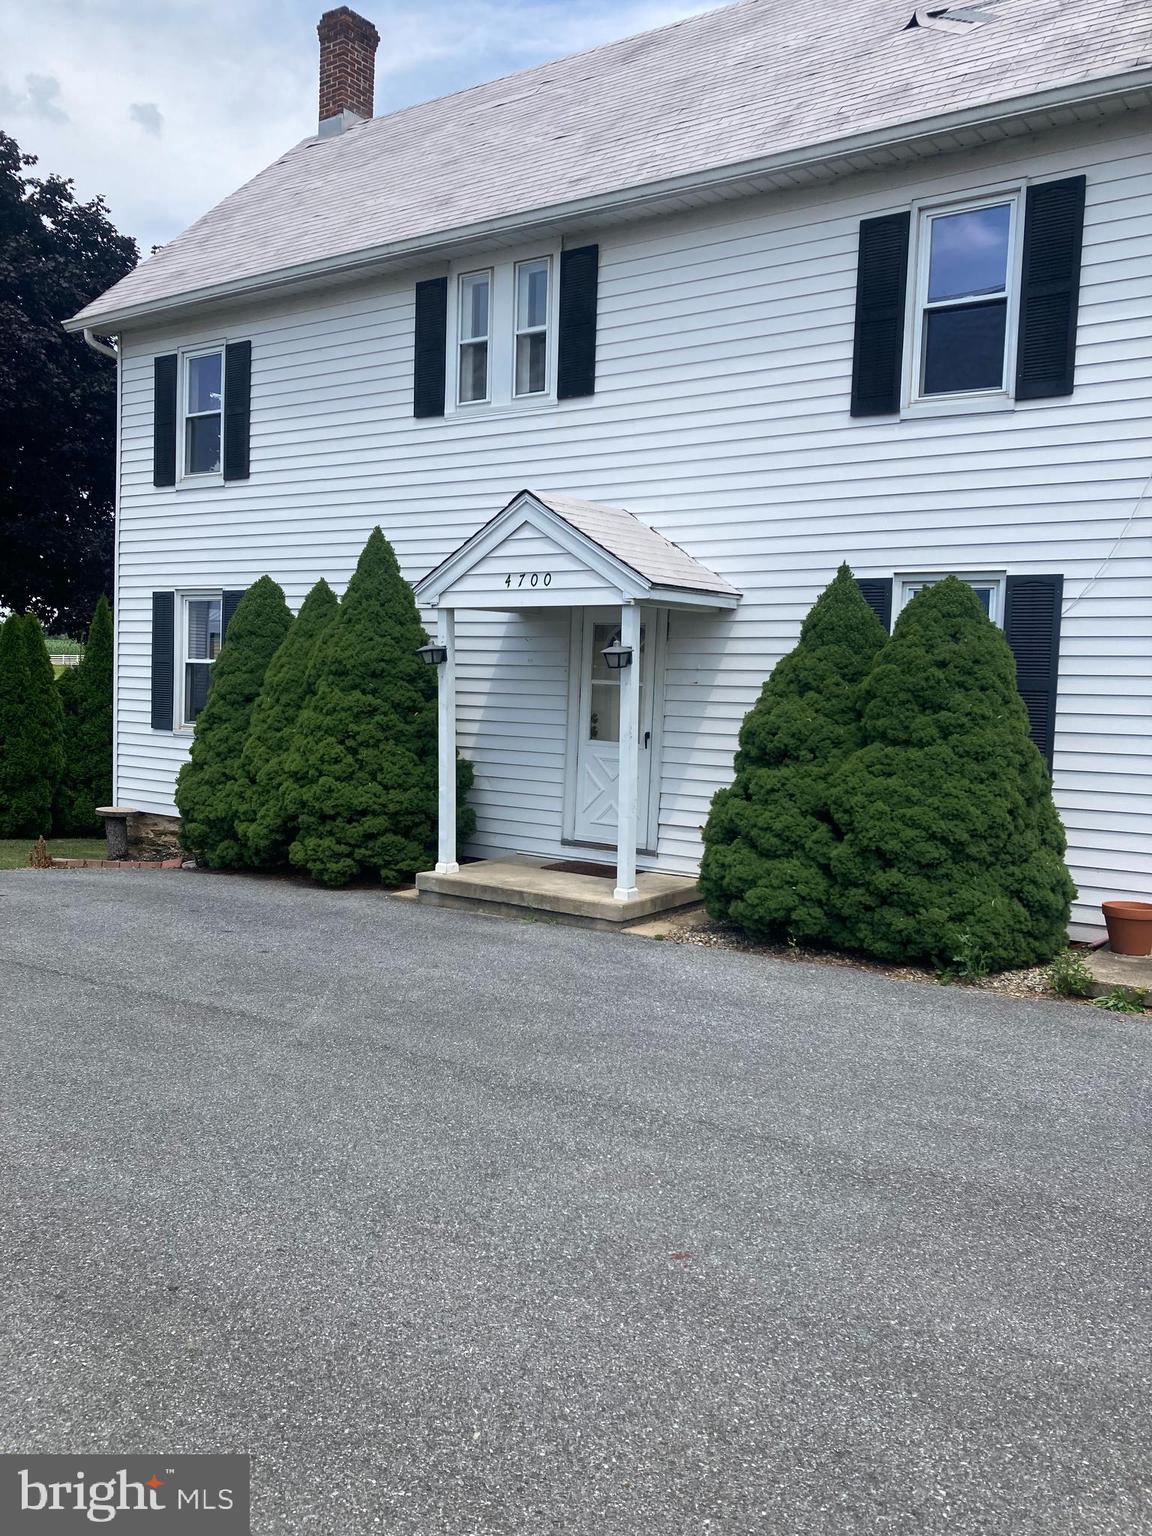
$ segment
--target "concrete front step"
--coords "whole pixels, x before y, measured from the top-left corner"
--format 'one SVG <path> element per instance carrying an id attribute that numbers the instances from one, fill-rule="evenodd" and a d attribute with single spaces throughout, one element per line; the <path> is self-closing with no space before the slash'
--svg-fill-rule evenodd
<path id="1" fill-rule="evenodd" d="M 567 872 L 545 867 L 557 861 L 523 855 L 464 864 L 457 874 L 419 873 L 416 878 L 418 901 L 428 904 L 459 907 L 518 916 L 534 914 L 584 926 L 615 929 L 673 909 L 694 905 L 701 900 L 693 877 L 650 872 L 637 873 L 637 897 L 624 901 L 614 900 L 614 879 Z"/>
<path id="2" fill-rule="evenodd" d="M 1133 956 L 1117 955 L 1106 947 L 1084 953 L 1082 960 L 1094 979 L 1094 995 L 1103 996 L 1117 987 L 1140 998 L 1152 997 L 1152 956 Z"/>

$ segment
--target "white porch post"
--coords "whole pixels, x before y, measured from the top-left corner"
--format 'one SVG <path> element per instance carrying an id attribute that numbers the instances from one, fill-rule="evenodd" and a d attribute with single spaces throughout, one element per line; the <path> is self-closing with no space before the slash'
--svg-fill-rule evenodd
<path id="1" fill-rule="evenodd" d="M 438 858 L 435 868 L 437 874 L 458 874 L 456 838 L 456 731 L 455 708 L 455 634 L 454 609 L 439 607 L 437 611 L 437 640 L 447 651 L 447 658 L 438 668 Z"/>
<path id="2" fill-rule="evenodd" d="M 614 898 L 623 901 L 637 897 L 636 876 L 638 769 L 638 748 L 641 662 L 640 649 L 640 610 L 635 603 L 623 605 L 621 612 L 621 644 L 632 649 L 632 663 L 620 673 L 620 702 L 617 861 L 617 881 Z"/>

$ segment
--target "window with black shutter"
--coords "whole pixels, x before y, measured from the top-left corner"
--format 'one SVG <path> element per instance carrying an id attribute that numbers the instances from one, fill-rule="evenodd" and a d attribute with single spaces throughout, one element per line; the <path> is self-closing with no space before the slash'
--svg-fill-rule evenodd
<path id="1" fill-rule="evenodd" d="M 588 396 L 595 392 L 599 257 L 597 244 L 531 253 L 498 261 L 461 263 L 447 276 L 416 284 L 413 415 L 436 418 L 450 413 L 457 419 Z"/>
<path id="2" fill-rule="evenodd" d="M 1029 400 L 1072 393 L 1086 185 L 1082 175 L 964 201 L 954 200 L 862 221 L 860 225 L 853 360 L 851 411 L 854 416 L 894 415 L 906 407 L 993 398 Z"/>

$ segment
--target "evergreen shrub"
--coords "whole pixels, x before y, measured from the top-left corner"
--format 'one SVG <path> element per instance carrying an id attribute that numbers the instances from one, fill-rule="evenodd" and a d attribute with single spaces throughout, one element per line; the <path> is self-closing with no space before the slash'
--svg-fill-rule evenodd
<path id="1" fill-rule="evenodd" d="M 213 665 L 211 687 L 196 724 L 189 760 L 178 775 L 175 800 L 183 821 L 181 840 L 208 867 L 233 868 L 245 862 L 236 824 L 246 804 L 242 754 L 254 707 L 271 660 L 293 621 L 280 586 L 265 575 L 245 591 L 227 627 L 220 653 Z"/>
<path id="2" fill-rule="evenodd" d="M 242 752 L 243 808 L 236 822 L 246 863 L 266 867 L 285 864 L 296 830 L 284 799 L 284 763 L 293 730 L 308 692 L 308 672 L 317 644 L 338 613 L 338 600 L 323 578 L 314 585 L 267 668 L 263 686 L 252 711 L 251 726 Z"/>
<path id="3" fill-rule="evenodd" d="M 861 746 L 836 769 L 830 808 L 842 835 L 831 864 L 845 943 L 881 959 L 947 962 L 958 954 L 977 954 L 985 970 L 1030 966 L 1049 960 L 1064 947 L 1073 886 L 1064 864 L 1065 836 L 1054 805 L 1046 764 L 1029 737 L 1028 714 L 1017 689 L 1014 656 L 968 585 L 952 576 L 926 588 L 906 607 L 859 690 Z"/>
<path id="4" fill-rule="evenodd" d="M 411 588 L 403 578 L 391 546 L 377 527 L 369 538 L 333 622 L 320 639 L 309 670 L 307 694 L 293 730 L 284 765 L 285 807 L 298 829 L 289 851 L 291 861 L 325 885 L 342 885 L 359 875 L 376 875 L 385 885 L 402 883 L 427 864 L 435 847 L 437 822 L 437 721 L 435 672 L 415 652 L 426 640 Z M 472 778 L 470 765 L 461 760 L 457 768 L 460 837 L 470 834 L 475 819 L 462 800 Z"/>
<path id="5" fill-rule="evenodd" d="M 77 667 L 65 669 L 57 684 L 63 711 L 64 768 L 56 796 L 54 815 L 55 830 L 59 835 L 86 836 L 101 832 L 102 824 L 94 808 L 112 803 L 113 627 L 111 608 L 103 595 L 98 599 L 81 659 Z"/>
<path id="6" fill-rule="evenodd" d="M 887 637 L 845 563 L 805 619 L 797 646 L 777 664 L 741 727 L 734 782 L 715 796 L 705 830 L 700 887 L 708 912 L 761 940 L 784 935 L 833 944 L 843 938 L 831 884 L 831 863 L 838 837 L 828 806 L 833 770 L 857 744 L 856 689 Z"/>
<path id="7" fill-rule="evenodd" d="M 0 838 L 38 836 L 50 832 L 53 800 L 63 767 L 63 713 L 53 670 L 38 620 L 33 615 L 21 616 L 12 614 L 0 630 Z"/>

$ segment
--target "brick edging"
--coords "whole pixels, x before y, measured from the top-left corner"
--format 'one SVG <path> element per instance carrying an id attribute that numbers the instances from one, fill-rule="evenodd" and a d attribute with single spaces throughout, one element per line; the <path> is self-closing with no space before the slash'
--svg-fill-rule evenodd
<path id="1" fill-rule="evenodd" d="M 184 861 L 180 858 L 147 861 L 139 860 L 121 860 L 62 858 L 53 857 L 51 863 L 54 868 L 65 868 L 151 870 L 181 870 Z"/>

